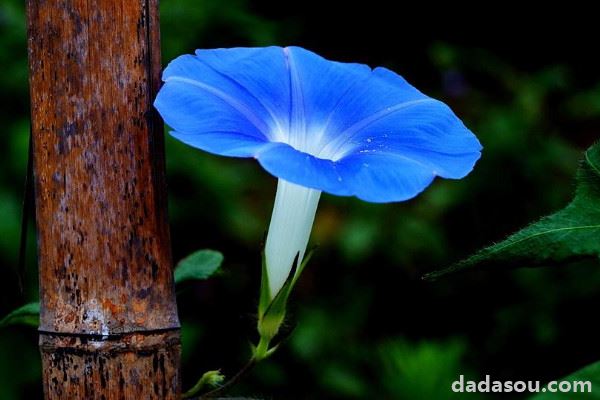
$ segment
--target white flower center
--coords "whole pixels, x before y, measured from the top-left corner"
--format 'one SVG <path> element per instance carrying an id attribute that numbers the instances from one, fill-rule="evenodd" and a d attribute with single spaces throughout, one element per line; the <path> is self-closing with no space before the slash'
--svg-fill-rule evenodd
<path id="1" fill-rule="evenodd" d="M 320 159 L 329 160 L 334 162 L 339 160 L 353 149 L 353 145 L 351 141 L 335 140 L 326 137 L 323 129 L 314 129 L 307 133 L 300 131 L 296 131 L 289 133 L 278 128 L 270 130 L 268 137 L 271 142 L 276 142 L 288 144 L 296 150 L 313 156 Z"/>

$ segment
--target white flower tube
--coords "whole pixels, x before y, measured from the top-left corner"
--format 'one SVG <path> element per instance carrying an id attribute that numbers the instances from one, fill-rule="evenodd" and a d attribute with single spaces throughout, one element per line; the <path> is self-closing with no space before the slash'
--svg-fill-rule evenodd
<path id="1" fill-rule="evenodd" d="M 304 187 L 279 178 L 273 211 L 266 242 L 265 249 L 266 264 L 271 300 L 279 292 L 289 275 L 296 255 L 299 254 L 298 265 L 302 262 L 308 242 L 315 216 L 321 191 Z"/>

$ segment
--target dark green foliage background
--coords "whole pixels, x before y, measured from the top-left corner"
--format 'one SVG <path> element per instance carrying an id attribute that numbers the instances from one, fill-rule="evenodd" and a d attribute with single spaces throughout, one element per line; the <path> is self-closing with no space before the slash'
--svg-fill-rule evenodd
<path id="1" fill-rule="evenodd" d="M 594 260 L 550 268 L 467 272 L 432 282 L 421 282 L 420 275 L 449 265 L 538 218 L 565 206 L 573 195 L 575 170 L 582 151 L 600 137 L 600 78 L 592 29 L 583 16 L 561 10 L 559 15 L 543 18 L 494 9 L 469 11 L 470 17 L 445 9 L 396 11 L 369 1 L 369 8 L 326 8 L 322 2 L 305 2 L 286 7 L 283 3 L 206 0 L 163 0 L 161 4 L 163 61 L 199 47 L 225 47 L 241 45 L 298 44 L 331 58 L 386 66 L 397 71 L 424 92 L 446 101 L 480 138 L 485 148 L 483 158 L 469 177 L 461 181 L 436 181 L 421 197 L 402 204 L 375 205 L 348 198 L 323 196 L 312 239 L 321 245 L 299 283 L 292 301 L 290 329 L 299 322 L 289 342 L 271 359 L 260 365 L 236 388 L 239 393 L 282 399 L 326 398 L 451 399 L 450 384 L 460 374 L 479 379 L 488 374 L 497 379 L 555 379 L 599 359 L 600 328 L 596 321 L 600 299 L 600 267 Z M 215 248 L 226 254 L 221 274 L 203 283 L 187 283 L 179 298 L 184 344 L 184 386 L 190 387 L 204 370 L 220 368 L 229 375 L 248 357 L 248 338 L 253 338 L 260 271 L 260 242 L 269 220 L 276 181 L 251 160 L 225 159 L 195 151 L 169 138 L 166 144 L 174 257 L 179 260 L 198 248 Z M 29 130 L 25 18 L 22 0 L 2 0 L 0 7 L 0 120 L 4 141 L 0 151 L 0 317 L 20 305 L 36 299 L 35 239 L 31 225 L 24 293 L 20 294 L 16 272 L 20 214 Z M 0 399 L 40 398 L 41 391 L 36 332 L 27 326 L 0 329 Z M 565 20 L 574 21 L 576 28 L 560 29 Z"/>

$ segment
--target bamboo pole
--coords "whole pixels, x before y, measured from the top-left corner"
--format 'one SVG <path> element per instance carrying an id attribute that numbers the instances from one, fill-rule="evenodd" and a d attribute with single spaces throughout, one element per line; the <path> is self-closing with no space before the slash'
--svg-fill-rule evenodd
<path id="1" fill-rule="evenodd" d="M 157 0 L 27 0 L 31 109 L 41 308 L 40 337 L 45 399 L 175 399 L 180 391 L 179 364 L 180 353 L 179 326 L 175 300 L 166 204 L 162 123 L 151 105 L 159 85 L 160 61 Z"/>

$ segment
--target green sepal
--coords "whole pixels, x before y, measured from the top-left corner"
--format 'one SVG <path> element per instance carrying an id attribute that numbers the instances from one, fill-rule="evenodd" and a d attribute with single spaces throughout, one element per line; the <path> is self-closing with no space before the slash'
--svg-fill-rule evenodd
<path id="1" fill-rule="evenodd" d="M 303 261 L 294 274 L 292 283 L 290 291 L 292 290 L 295 285 L 303 271 L 315 252 L 317 248 L 317 246 L 313 246 L 313 247 L 309 249 L 304 258 Z"/>
<path id="2" fill-rule="evenodd" d="M 259 304 L 258 307 L 258 317 L 260 321 L 262 319 L 271 301 L 270 288 L 269 281 L 266 264 L 266 257 L 264 251 L 262 253 L 261 285 L 260 290 Z"/>
<path id="3" fill-rule="evenodd" d="M 0 322 L 0 328 L 2 328 L 13 325 L 23 325 L 35 327 L 37 328 L 39 326 L 39 322 L 40 306 L 39 302 L 33 302 L 24 305 L 14 310 L 4 317 Z"/>
<path id="4" fill-rule="evenodd" d="M 272 300 L 269 303 L 263 313 L 260 313 L 260 306 L 259 309 L 258 330 L 261 338 L 264 338 L 270 340 L 278 333 L 279 329 L 285 318 L 287 302 L 290 293 L 296 280 L 294 278 L 298 269 L 297 264 L 299 253 L 298 253 L 293 260 L 292 269 L 282 287 Z M 266 266 L 264 270 L 264 275 L 266 275 Z M 268 291 L 268 277 L 267 280 L 267 289 Z M 266 265 L 265 260 L 262 265 Z M 261 293 L 261 298 L 263 297 L 263 293 Z"/>
<path id="5" fill-rule="evenodd" d="M 277 334 L 285 319 L 287 303 L 290 295 L 301 274 L 314 253 L 315 248 L 312 248 L 306 255 L 302 263 L 298 266 L 299 252 L 294 259 L 291 271 L 282 287 L 272 300 L 270 298 L 270 292 L 267 272 L 266 259 L 263 252 L 261 286 L 261 290 L 259 303 L 258 320 L 257 328 L 260 336 L 259 344 L 252 349 L 255 359 L 262 359 L 268 357 L 276 350 L 277 345 L 269 349 L 270 342 Z"/>

